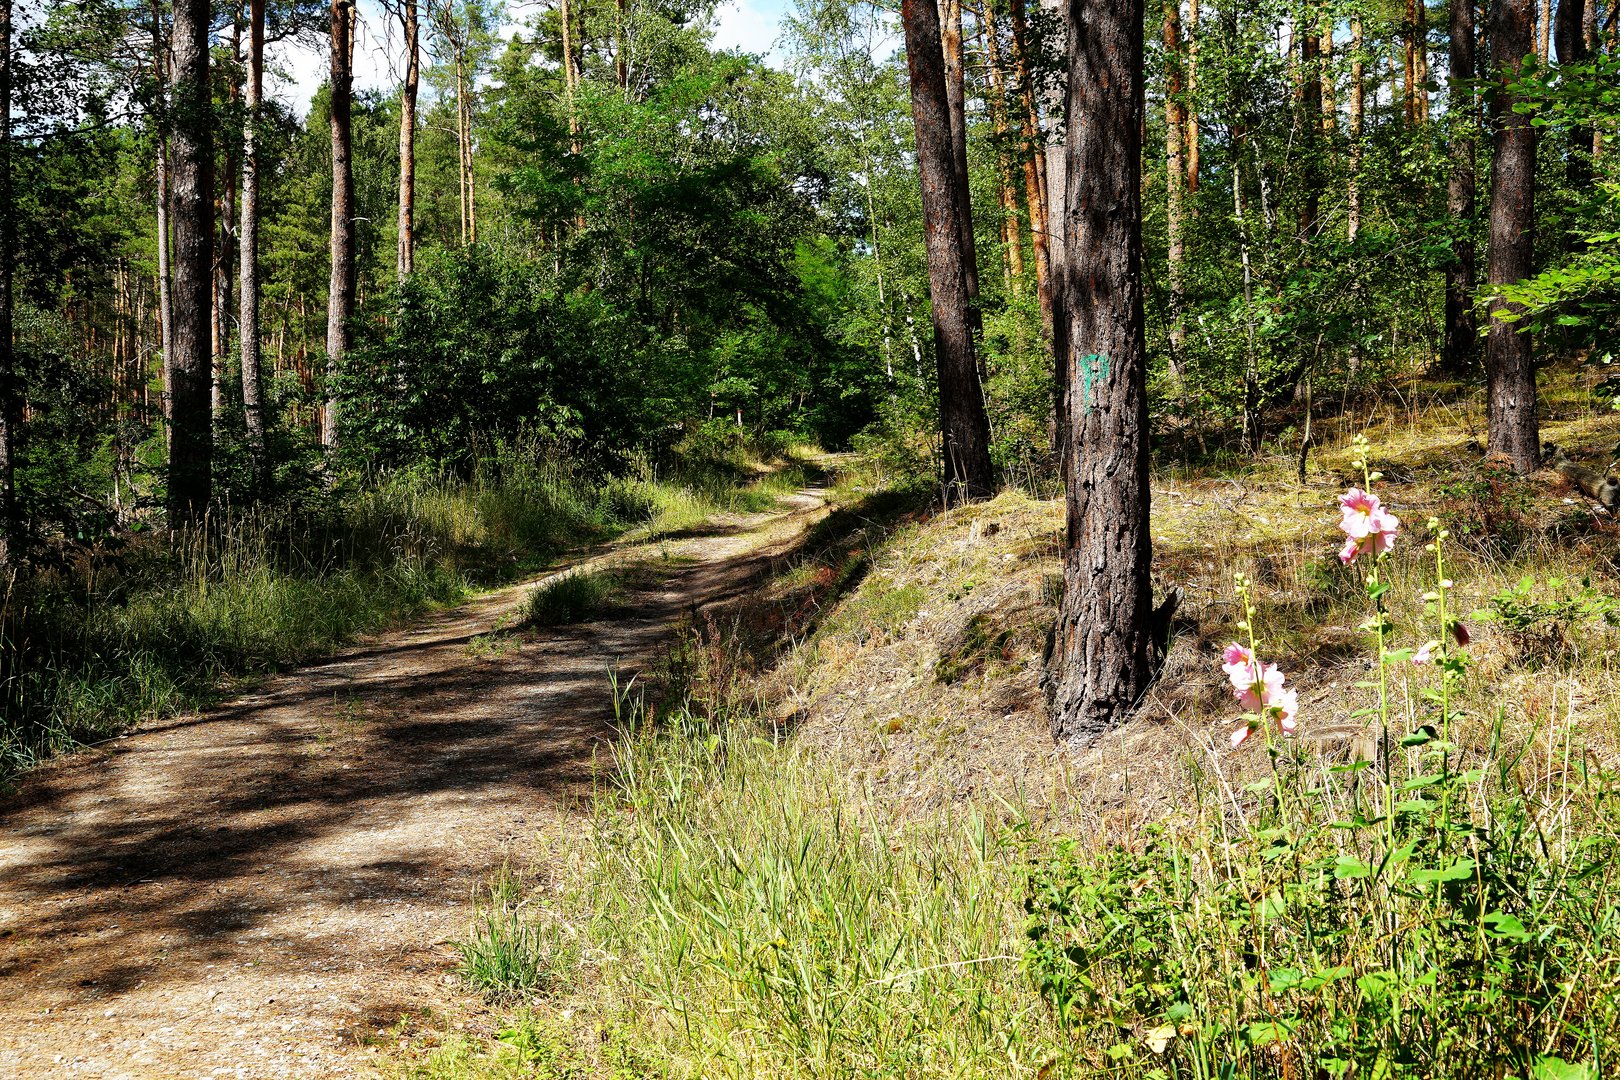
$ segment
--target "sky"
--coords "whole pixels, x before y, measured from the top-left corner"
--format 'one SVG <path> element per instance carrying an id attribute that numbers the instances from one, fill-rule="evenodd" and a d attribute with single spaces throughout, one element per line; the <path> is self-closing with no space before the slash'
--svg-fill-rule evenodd
<path id="1" fill-rule="evenodd" d="M 728 0 L 717 9 L 714 41 L 718 48 L 734 48 L 780 60 L 780 50 L 776 48 L 780 25 L 788 12 L 791 0 Z M 361 23 L 355 50 L 355 89 L 391 89 L 399 84 L 399 34 L 396 22 L 385 17 L 377 0 L 359 0 Z M 279 73 L 267 75 L 268 93 L 291 106 L 301 115 L 306 112 L 313 93 L 325 80 L 330 60 L 324 43 L 282 43 L 271 48 L 270 62 Z M 508 4 L 508 11 L 520 20 L 531 5 L 518 0 Z M 517 26 L 509 25 L 505 32 L 511 33 Z"/>

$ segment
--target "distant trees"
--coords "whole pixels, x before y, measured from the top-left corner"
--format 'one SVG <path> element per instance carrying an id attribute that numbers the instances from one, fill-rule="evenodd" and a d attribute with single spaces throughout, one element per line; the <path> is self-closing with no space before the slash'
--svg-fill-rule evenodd
<path id="1" fill-rule="evenodd" d="M 1475 254 L 1473 231 L 1476 209 L 1475 163 L 1478 107 L 1472 82 L 1476 77 L 1474 7 L 1473 2 L 1451 4 L 1449 30 L 1448 107 L 1451 137 L 1447 208 L 1454 231 L 1453 258 L 1447 263 L 1444 324 L 1441 355 L 1443 363 L 1450 371 L 1461 372 L 1470 366 L 1478 350 L 1474 318 Z"/>
<path id="2" fill-rule="evenodd" d="M 1058 421 L 1066 431 L 1062 464 L 1066 493 L 1064 588 L 1049 659 L 1052 734 L 1061 742 L 1083 746 L 1129 717 L 1152 675 L 1147 361 L 1142 286 L 1141 134 L 1144 114 L 1143 0 L 1070 0 L 1066 219 L 1057 353 L 1065 392 Z"/>
<path id="3" fill-rule="evenodd" d="M 1514 110 L 1513 84 L 1526 57 L 1532 55 L 1533 0 L 1491 0 L 1492 77 L 1498 84 L 1491 103 L 1496 142 L 1492 161 L 1488 261 L 1488 283 L 1493 286 L 1509 285 L 1529 278 L 1533 272 L 1537 134 L 1530 117 Z M 1488 445 L 1490 452 L 1504 456 L 1518 473 L 1527 474 L 1538 468 L 1540 458 L 1532 339 L 1526 328 L 1497 317 L 1517 308 L 1501 298 L 1492 300 L 1486 351 Z"/>

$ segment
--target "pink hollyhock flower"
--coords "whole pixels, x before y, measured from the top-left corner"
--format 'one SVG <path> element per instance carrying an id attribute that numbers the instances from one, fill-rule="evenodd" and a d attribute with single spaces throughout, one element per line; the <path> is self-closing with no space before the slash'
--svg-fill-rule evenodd
<path id="1" fill-rule="evenodd" d="M 1382 506 L 1377 496 L 1358 488 L 1352 488 L 1340 497 L 1341 515 L 1340 529 L 1348 537 L 1339 554 L 1341 562 L 1348 564 L 1363 553 L 1381 554 L 1391 550 L 1400 525 L 1399 519 Z"/>
<path id="2" fill-rule="evenodd" d="M 1236 750 L 1247 740 L 1253 729 L 1251 722 L 1245 721 L 1231 733 L 1231 749 Z"/>
<path id="3" fill-rule="evenodd" d="M 1417 665 L 1425 665 L 1433 662 L 1432 650 L 1439 645 L 1439 641 L 1428 641 L 1413 654 L 1412 662 Z"/>
<path id="4" fill-rule="evenodd" d="M 1296 731 L 1298 706 L 1297 693 L 1294 689 L 1288 689 L 1280 692 L 1272 702 L 1280 730 L 1287 735 L 1294 735 Z"/>
<path id="5" fill-rule="evenodd" d="M 1273 719 L 1285 735 L 1295 734 L 1298 705 L 1296 691 L 1285 687 L 1285 677 L 1277 665 L 1261 663 L 1247 647 L 1232 643 L 1223 652 L 1223 668 L 1232 683 L 1234 696 L 1246 712 L 1259 715 L 1260 721 L 1246 720 L 1230 736 L 1233 750 L 1239 747 L 1264 719 Z"/>

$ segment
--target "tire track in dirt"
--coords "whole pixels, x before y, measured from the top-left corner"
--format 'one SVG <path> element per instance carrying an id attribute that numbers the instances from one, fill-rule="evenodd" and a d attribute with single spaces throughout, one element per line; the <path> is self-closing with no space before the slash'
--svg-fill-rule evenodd
<path id="1" fill-rule="evenodd" d="M 366 1043 L 407 1014 L 470 1018 L 480 1010 L 451 973 L 473 890 L 510 855 L 525 863 L 536 835 L 578 825 L 578 800 L 589 791 L 593 756 L 610 730 L 609 669 L 630 673 L 658 658 L 684 614 L 739 597 L 824 514 L 822 492 L 814 487 L 784 499 L 776 513 L 719 518 L 687 536 L 617 548 L 566 569 L 647 558 L 660 571 L 611 620 L 529 632 L 518 643 L 486 651 L 468 646 L 508 622 L 537 579 L 491 593 L 411 627 L 358 644 L 327 661 L 279 675 L 220 708 L 154 723 L 106 745 L 37 770 L 0 805 L 0 1077 L 317 1077 L 365 1074 L 375 1051 Z"/>

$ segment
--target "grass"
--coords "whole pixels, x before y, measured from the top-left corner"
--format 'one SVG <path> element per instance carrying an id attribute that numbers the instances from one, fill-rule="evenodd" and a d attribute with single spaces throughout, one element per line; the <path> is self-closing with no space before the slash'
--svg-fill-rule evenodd
<path id="1" fill-rule="evenodd" d="M 608 570 L 574 570 L 558 576 L 533 590 L 523 604 L 524 621 L 531 626 L 551 626 L 578 623 L 602 611 L 612 603 L 620 588 L 620 579 Z"/>
<path id="2" fill-rule="evenodd" d="M 1348 439 L 1328 432 L 1303 486 L 1286 451 L 1227 470 L 1182 468 L 1155 476 L 1154 550 L 1161 572 L 1188 591 L 1171 666 L 1136 718 L 1104 743 L 1036 772 L 996 774 L 1008 757 L 1045 739 L 1037 673 L 1062 506 L 1009 492 L 986 505 L 939 515 L 843 506 L 758 601 L 776 613 L 724 616 L 676 651 L 688 686 L 654 716 L 632 711 L 584 836 L 571 837 L 547 901 L 582 945 L 575 963 L 492 1040 L 464 1039 L 403 1054 L 401 1067 L 420 1077 L 543 1076 L 1273 1077 L 1362 1076 L 1597 1080 L 1620 1057 L 1620 877 L 1620 689 L 1612 663 L 1620 546 L 1614 526 L 1545 478 L 1508 479 L 1468 449 L 1468 405 L 1415 392 L 1395 411 L 1360 416 L 1405 533 L 1383 571 L 1396 651 L 1435 636 L 1430 516 L 1448 530 L 1449 601 L 1470 631 L 1467 666 L 1437 702 L 1438 677 L 1397 652 L 1387 668 L 1390 710 L 1368 716 L 1375 678 L 1362 579 L 1336 560 L 1333 497 L 1352 477 Z M 1216 652 L 1237 630 L 1230 582 L 1237 571 L 1251 579 L 1262 648 L 1302 691 L 1301 739 L 1226 750 L 1237 715 Z M 1574 445 L 1612 445 L 1616 418 L 1570 407 L 1546 434 Z M 929 786 L 953 761 L 972 788 Z M 1376 754 L 1381 721 L 1395 733 L 1389 757 Z M 774 649 L 744 639 L 767 630 L 782 639 Z M 1548 400 L 1581 402 L 1552 382 Z"/>

